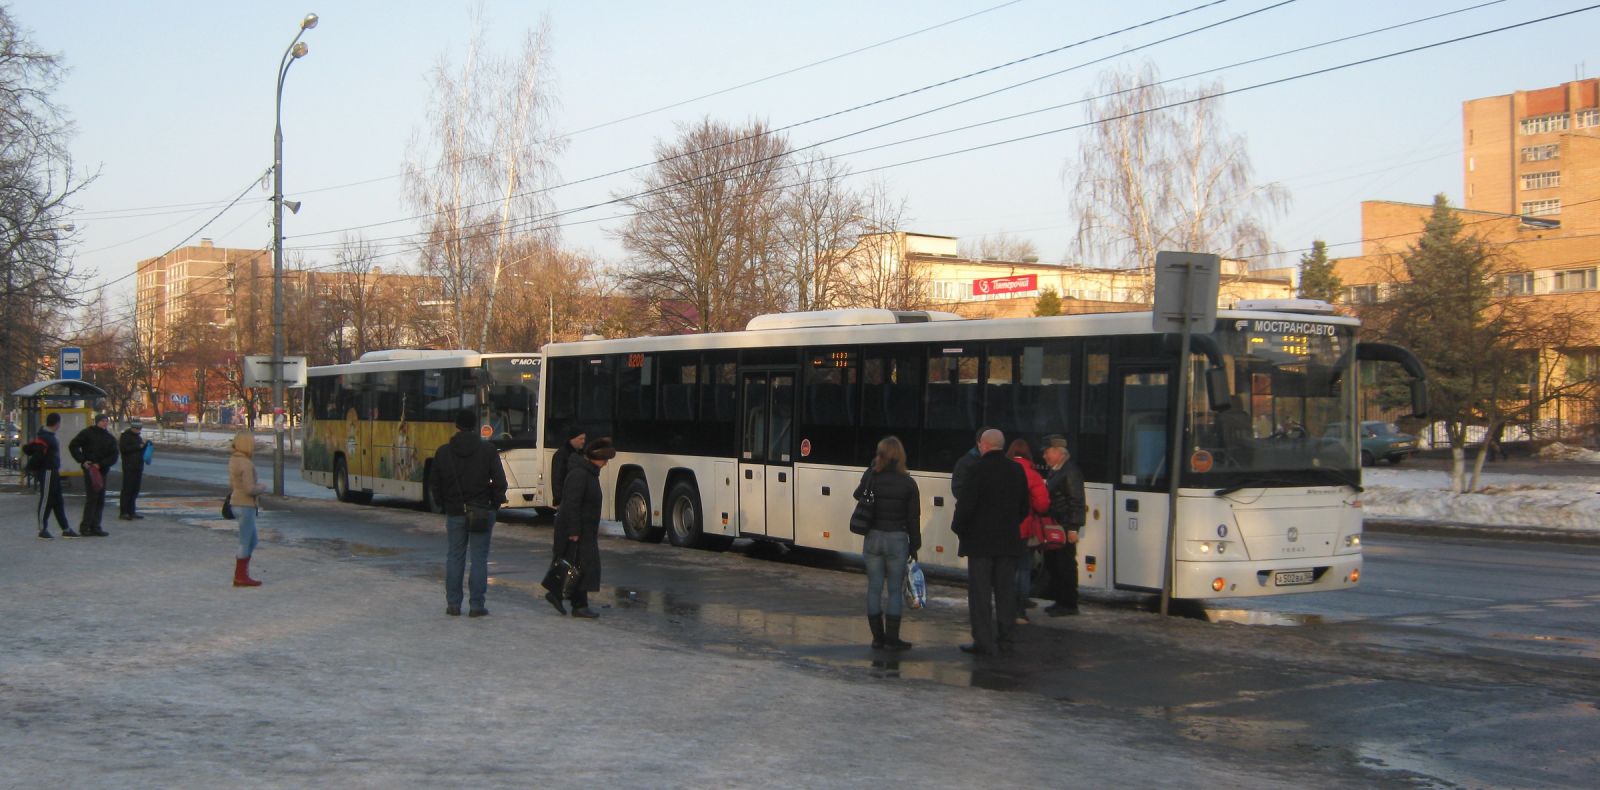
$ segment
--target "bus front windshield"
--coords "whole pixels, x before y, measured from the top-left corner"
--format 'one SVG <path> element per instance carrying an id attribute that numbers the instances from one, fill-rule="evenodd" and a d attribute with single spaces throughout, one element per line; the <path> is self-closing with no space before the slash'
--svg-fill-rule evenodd
<path id="1" fill-rule="evenodd" d="M 484 422 L 491 427 L 491 440 L 502 449 L 514 447 L 535 448 L 541 366 L 538 357 L 510 357 L 489 359 L 483 363 Z"/>
<path id="2" fill-rule="evenodd" d="M 1195 354 L 1194 386 L 1189 399 L 1189 454 L 1184 468 L 1186 484 L 1197 487 L 1274 486 L 1357 482 L 1359 447 L 1355 439 L 1356 376 L 1354 372 L 1354 332 L 1351 326 L 1310 321 L 1267 319 L 1220 321 L 1215 335 L 1229 384 L 1230 408 L 1211 411 L 1202 370 L 1212 363 Z"/>

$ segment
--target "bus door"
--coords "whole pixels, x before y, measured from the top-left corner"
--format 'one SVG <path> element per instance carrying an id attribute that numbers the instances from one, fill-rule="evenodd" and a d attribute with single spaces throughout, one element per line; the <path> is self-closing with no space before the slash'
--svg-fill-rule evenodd
<path id="1" fill-rule="evenodd" d="M 741 378 L 741 445 L 738 465 L 739 487 L 739 532 L 790 540 L 794 539 L 794 425 L 795 373 L 788 371 L 744 372 Z"/>
<path id="2" fill-rule="evenodd" d="M 1120 386 L 1120 434 L 1117 484 L 1114 490 L 1113 563 L 1113 583 L 1115 587 L 1154 590 L 1162 588 L 1169 500 L 1167 469 L 1169 458 L 1169 370 L 1165 367 L 1120 368 L 1117 378 Z"/>

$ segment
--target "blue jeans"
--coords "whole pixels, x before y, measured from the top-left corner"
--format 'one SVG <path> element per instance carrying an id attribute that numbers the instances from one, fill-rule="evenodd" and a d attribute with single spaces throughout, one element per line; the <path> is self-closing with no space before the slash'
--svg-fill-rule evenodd
<path id="1" fill-rule="evenodd" d="M 872 616 L 883 614 L 893 617 L 901 617 L 903 602 L 903 590 L 907 561 L 909 554 L 909 536 L 905 531 L 869 530 L 864 540 L 863 555 L 868 577 L 867 592 L 867 615 Z M 883 603 L 884 592 L 887 592 L 887 604 Z"/>
<path id="2" fill-rule="evenodd" d="M 446 517 L 447 540 L 446 587 L 447 606 L 459 607 L 462 601 L 462 579 L 467 557 L 470 550 L 471 562 L 470 575 L 468 583 L 470 609 L 484 609 L 487 586 L 487 562 L 493 526 L 498 513 L 490 513 L 490 530 L 470 534 L 466 529 L 466 515 L 452 515 Z"/>
<path id="3" fill-rule="evenodd" d="M 233 507 L 239 526 L 240 545 L 238 558 L 249 559 L 258 544 L 256 522 L 258 507 Z"/>

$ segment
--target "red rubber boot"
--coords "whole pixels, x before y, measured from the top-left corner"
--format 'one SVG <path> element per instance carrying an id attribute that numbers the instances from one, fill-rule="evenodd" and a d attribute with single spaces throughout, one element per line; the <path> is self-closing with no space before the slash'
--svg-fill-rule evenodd
<path id="1" fill-rule="evenodd" d="M 238 587 L 250 587 L 261 586 L 261 582 L 253 579 L 248 574 L 248 567 L 250 560 L 247 558 L 236 558 L 236 568 L 233 582 L 233 586 Z"/>

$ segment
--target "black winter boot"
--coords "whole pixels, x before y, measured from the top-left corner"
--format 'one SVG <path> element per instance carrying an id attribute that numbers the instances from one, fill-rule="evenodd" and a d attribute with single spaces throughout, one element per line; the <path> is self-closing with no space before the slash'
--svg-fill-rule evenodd
<path id="1" fill-rule="evenodd" d="M 879 614 L 869 614 L 867 617 L 873 638 L 872 645 L 873 649 L 880 649 L 885 647 L 885 628 L 883 615 Z"/>
<path id="2" fill-rule="evenodd" d="M 899 636 L 902 618 L 895 616 L 885 616 L 885 629 L 884 646 L 891 650 L 899 651 L 908 649 L 912 647 L 912 643 L 902 641 Z"/>

